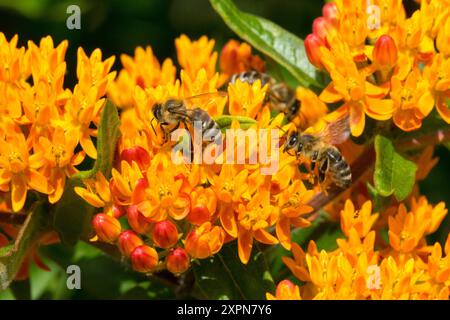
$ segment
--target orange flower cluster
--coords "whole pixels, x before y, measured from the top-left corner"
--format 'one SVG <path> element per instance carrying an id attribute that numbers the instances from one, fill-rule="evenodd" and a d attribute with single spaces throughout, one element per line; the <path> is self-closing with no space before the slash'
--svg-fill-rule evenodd
<path id="1" fill-rule="evenodd" d="M 447 213 L 444 202 L 434 206 L 430 205 L 424 197 L 416 198 L 412 197 L 409 209 L 403 204 L 391 208 L 384 213 L 388 215 L 388 245 L 381 233 L 383 224 L 377 224 L 379 213 L 372 213 L 372 201 L 366 201 L 357 211 L 351 200 L 347 200 L 341 214 L 341 228 L 346 238 L 337 239 L 337 248 L 333 251 L 318 250 L 314 241 L 310 241 L 306 253 L 297 243 L 292 246 L 293 257 L 283 257 L 284 262 L 298 280 L 305 283 L 301 286 L 294 285 L 289 279 L 279 283 L 275 295 L 267 294 L 268 299 L 287 299 L 291 300 L 306 299 L 448 299 L 450 292 L 450 234 L 443 249 L 437 241 L 434 245 L 427 245 L 425 236 L 436 231 Z"/>
<path id="2" fill-rule="evenodd" d="M 92 158 L 96 158 L 96 149 L 91 139 L 96 133 L 94 126 L 98 120 L 108 86 L 115 76 L 115 72 L 110 72 L 115 57 L 103 61 L 99 48 L 88 57 L 81 47 L 78 51 L 77 72 L 78 81 L 73 90 L 64 88 L 64 78 L 66 71 L 65 53 L 69 42 L 64 41 L 55 47 L 51 37 L 44 37 L 38 45 L 29 40 L 27 47 L 18 47 L 18 35 L 9 40 L 0 32 L 0 188 L 1 196 L 8 203 L 5 210 L 17 212 L 22 210 L 29 190 L 36 191 L 47 196 L 50 203 L 56 203 L 61 197 L 64 189 L 66 178 L 77 172 L 76 166 L 82 162 L 86 154 Z M 80 145 L 82 150 L 76 148 Z"/>
<path id="3" fill-rule="evenodd" d="M 155 103 L 161 103 L 170 98 L 182 99 L 206 93 L 214 93 L 232 73 L 255 67 L 263 67 L 262 59 L 251 54 L 250 46 L 232 41 L 225 46 L 221 55 L 221 73 L 214 71 L 218 53 L 213 52 L 214 41 L 203 37 L 193 42 L 184 35 L 175 41 L 181 67 L 179 79 L 174 80 L 172 68 L 160 68 L 148 47 L 146 56 L 137 48 L 135 58 L 121 57 L 124 67 L 109 92 L 113 101 L 117 97 L 132 97 L 120 106 L 129 108 L 122 112 L 121 138 L 119 144 L 119 160 L 112 172 L 112 177 L 109 181 L 99 173 L 95 179 L 85 181 L 85 188 L 76 187 L 76 192 L 92 205 L 102 209 L 103 213 L 95 216 L 93 223 L 96 234 L 94 239 L 117 244 L 123 255 L 129 258 L 134 269 L 141 272 L 151 272 L 164 267 L 174 273 L 184 272 L 189 266 L 191 259 L 204 259 L 217 253 L 225 242 L 237 239 L 240 259 L 244 264 L 249 261 L 254 241 L 272 245 L 280 242 L 286 248 L 291 248 L 290 227 L 308 227 L 311 222 L 305 216 L 313 210 L 307 203 L 314 193 L 299 180 L 300 173 L 293 157 L 279 151 L 279 171 L 271 176 L 261 174 L 260 169 L 267 164 L 223 164 L 218 162 L 210 164 L 176 164 L 171 160 L 172 144 L 164 141 L 164 134 L 150 110 Z M 250 84 L 239 81 L 228 85 L 228 104 L 225 110 L 226 98 L 216 99 L 200 105 L 211 117 L 222 116 L 227 110 L 230 115 L 248 117 L 254 119 L 253 129 L 281 127 L 283 115 L 272 118 L 265 97 L 268 86 L 262 86 L 260 81 Z M 257 152 L 259 142 L 257 138 L 246 147 L 246 158 Z M 140 81 L 140 71 L 147 67 L 146 77 L 151 77 L 152 81 Z M 305 89 L 301 94 L 307 100 L 314 101 L 313 93 Z M 126 218 L 130 228 L 123 229 L 119 221 Z M 240 122 L 232 121 L 231 128 L 240 129 Z M 157 262 L 160 256 L 165 256 L 165 261 Z"/>
<path id="4" fill-rule="evenodd" d="M 420 2 L 420 9 L 414 12 L 411 17 L 407 17 L 401 0 L 383 0 L 365 1 L 338 0 L 323 7 L 323 16 L 316 19 L 313 25 L 313 32 L 305 40 L 305 46 L 310 62 L 330 75 L 332 81 L 319 96 L 324 103 L 343 102 L 342 108 L 349 114 L 352 134 L 359 137 L 364 130 L 366 115 L 373 119 L 382 121 L 392 119 L 395 125 L 406 132 L 420 128 L 424 118 L 428 116 L 435 106 L 437 111 L 446 122 L 450 124 L 450 113 L 447 100 L 450 95 L 450 48 L 448 40 L 450 36 L 450 7 L 447 0 L 424 0 Z"/>

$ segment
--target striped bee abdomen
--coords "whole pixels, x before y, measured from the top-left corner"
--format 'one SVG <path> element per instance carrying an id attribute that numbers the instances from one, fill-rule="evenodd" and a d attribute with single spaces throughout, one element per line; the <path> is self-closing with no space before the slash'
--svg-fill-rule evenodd
<path id="1" fill-rule="evenodd" d="M 326 152 L 329 160 L 328 169 L 335 185 L 341 188 L 347 188 L 351 185 L 352 179 L 352 175 L 350 166 L 342 156 L 338 149 L 333 147 L 334 148 L 328 148 Z"/>

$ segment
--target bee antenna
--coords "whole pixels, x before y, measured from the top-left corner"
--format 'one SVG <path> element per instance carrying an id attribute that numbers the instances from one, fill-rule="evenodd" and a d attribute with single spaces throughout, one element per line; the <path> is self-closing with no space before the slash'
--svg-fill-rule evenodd
<path id="1" fill-rule="evenodd" d="M 281 132 L 282 130 L 283 135 L 287 133 L 286 130 L 284 130 L 281 126 L 277 125 L 276 128 L 280 130 Z"/>
<path id="2" fill-rule="evenodd" d="M 155 135 L 157 135 L 156 131 L 154 127 L 153 122 L 155 120 L 154 116 L 151 121 L 151 126 L 153 131 Z"/>

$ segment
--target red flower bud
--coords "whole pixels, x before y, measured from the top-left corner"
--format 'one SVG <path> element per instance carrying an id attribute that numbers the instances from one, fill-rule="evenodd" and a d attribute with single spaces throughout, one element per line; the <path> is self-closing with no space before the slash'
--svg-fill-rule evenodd
<path id="1" fill-rule="evenodd" d="M 190 263 L 190 259 L 186 251 L 182 248 L 177 248 L 175 249 L 170 251 L 166 258 L 166 264 L 168 271 L 169 271 L 174 274 L 177 274 L 185 272 L 189 267 Z"/>
<path id="2" fill-rule="evenodd" d="M 92 222 L 93 227 L 98 237 L 102 241 L 112 243 L 117 239 L 121 231 L 121 226 L 119 221 L 115 218 L 106 214 L 96 214 Z"/>
<path id="3" fill-rule="evenodd" d="M 130 257 L 133 269 L 139 272 L 146 273 L 152 271 L 156 266 L 158 262 L 158 255 L 155 249 L 145 245 L 142 245 L 135 248 Z"/>
<path id="4" fill-rule="evenodd" d="M 113 205 L 112 210 L 113 217 L 117 218 L 118 219 L 126 214 L 126 211 L 123 206 L 121 206 Z"/>
<path id="5" fill-rule="evenodd" d="M 151 228 L 151 224 L 145 217 L 138 209 L 136 205 L 130 205 L 127 210 L 127 214 L 128 222 L 131 228 L 136 232 L 140 234 L 144 234 L 149 232 Z"/>
<path id="6" fill-rule="evenodd" d="M 386 67 L 391 68 L 397 63 L 398 55 L 397 47 L 393 38 L 387 35 L 383 35 L 376 41 L 375 46 L 373 52 L 373 59 L 375 63 L 382 67 Z"/>
<path id="7" fill-rule="evenodd" d="M 338 21 L 338 10 L 336 4 L 332 2 L 329 2 L 323 6 L 322 11 L 323 16 L 327 21 L 333 25 L 336 25 Z"/>
<path id="8" fill-rule="evenodd" d="M 142 240 L 137 234 L 130 230 L 128 230 L 121 233 L 118 240 L 118 245 L 121 252 L 124 256 L 129 257 L 135 248 L 144 244 Z"/>
<path id="9" fill-rule="evenodd" d="M 137 204 L 145 200 L 146 196 L 146 190 L 148 187 L 148 183 L 147 179 L 143 178 L 139 179 L 138 179 L 135 185 L 132 196 L 132 202 L 136 204 Z"/>
<path id="10" fill-rule="evenodd" d="M 130 148 L 125 149 L 122 151 L 120 156 L 121 160 L 125 160 L 126 161 L 131 165 L 133 161 L 136 162 L 141 170 L 146 170 L 150 163 L 150 157 L 148 151 L 143 148 L 139 146 L 135 146 Z"/>
<path id="11" fill-rule="evenodd" d="M 199 225 L 209 220 L 211 216 L 211 214 L 208 208 L 203 204 L 199 204 L 194 207 L 191 210 L 187 218 L 190 223 L 197 225 Z"/>
<path id="12" fill-rule="evenodd" d="M 315 66 L 316 68 L 323 69 L 323 66 L 321 62 L 321 55 L 320 48 L 325 45 L 324 41 L 318 36 L 315 34 L 309 34 L 306 38 L 304 42 L 306 52 L 309 60 L 311 64 Z"/>
<path id="13" fill-rule="evenodd" d="M 330 23 L 323 17 L 317 17 L 313 22 L 313 34 L 315 34 L 316 35 L 326 43 L 326 38 L 328 34 L 332 29 L 332 27 Z"/>
<path id="14" fill-rule="evenodd" d="M 276 298 L 279 300 L 298 300 L 302 297 L 300 297 L 299 289 L 295 284 L 288 280 L 283 280 L 277 285 L 276 290 Z"/>
<path id="15" fill-rule="evenodd" d="M 173 246 L 177 243 L 178 239 L 178 233 L 177 228 L 175 224 L 169 220 L 165 220 L 156 223 L 153 230 L 153 240 L 156 246 L 163 248 L 169 248 Z"/>

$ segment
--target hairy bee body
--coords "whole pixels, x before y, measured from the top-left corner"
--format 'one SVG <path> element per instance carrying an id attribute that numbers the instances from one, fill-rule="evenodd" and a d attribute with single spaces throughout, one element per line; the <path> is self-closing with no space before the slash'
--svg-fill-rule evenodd
<path id="1" fill-rule="evenodd" d="M 199 108 L 194 108 L 189 116 L 190 123 L 194 124 L 194 129 L 197 121 L 201 124 L 201 131 L 207 135 L 208 140 L 214 140 L 217 136 L 221 135 L 221 131 L 219 126 L 208 113 L 204 110 Z"/>
<path id="2" fill-rule="evenodd" d="M 300 109 L 300 102 L 296 98 L 295 91 L 282 82 L 277 82 L 271 77 L 265 73 L 254 71 L 247 71 L 232 75 L 230 82 L 234 84 L 237 80 L 251 84 L 260 79 L 262 86 L 269 84 L 269 88 L 266 97 L 266 102 L 270 102 L 272 110 L 280 111 L 284 113 L 290 122 L 295 117 Z"/>
<path id="3" fill-rule="evenodd" d="M 219 126 L 206 111 L 198 107 L 195 107 L 194 100 L 208 99 L 210 100 L 217 96 L 223 96 L 223 93 L 208 93 L 183 99 L 177 99 L 171 98 L 162 103 L 157 103 L 153 105 L 152 110 L 154 117 L 159 124 L 167 138 L 168 135 L 179 127 L 182 122 L 186 128 L 190 125 L 194 129 L 200 130 L 202 134 L 206 133 L 209 139 L 213 139 L 221 133 Z"/>
<path id="4" fill-rule="evenodd" d="M 320 184 L 324 183 L 328 177 L 334 185 L 343 189 L 348 188 L 352 181 L 352 173 L 349 165 L 343 157 L 338 148 L 325 142 L 318 137 L 308 134 L 301 134 L 297 132 L 294 132 L 289 135 L 284 147 L 284 151 L 292 155 L 305 158 L 311 160 L 311 170 L 314 170 L 317 166 L 318 176 L 318 180 Z"/>

